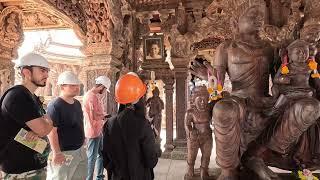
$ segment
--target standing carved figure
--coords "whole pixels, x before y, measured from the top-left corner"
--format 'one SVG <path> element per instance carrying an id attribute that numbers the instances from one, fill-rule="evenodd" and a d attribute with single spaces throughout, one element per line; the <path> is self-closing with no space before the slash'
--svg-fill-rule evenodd
<path id="1" fill-rule="evenodd" d="M 210 160 L 211 153 L 212 147 L 212 130 L 210 126 L 210 122 L 211 118 L 209 106 L 208 102 L 209 100 L 209 94 L 207 90 L 206 86 L 198 86 L 193 89 L 191 102 L 192 104 L 191 108 L 187 110 L 185 121 L 185 128 L 187 139 L 188 154 L 187 158 L 188 168 L 186 176 L 190 177 L 194 176 L 194 166 L 197 155 L 199 148 L 200 148 L 202 154 L 201 161 L 200 175 L 202 179 L 208 177 L 208 168 Z"/>
<path id="2" fill-rule="evenodd" d="M 319 101 L 310 97 L 295 100 L 287 106 L 281 114 L 274 118 L 264 117 L 263 110 L 272 106 L 274 102 L 270 101 L 269 94 L 269 76 L 272 72 L 274 65 L 273 50 L 269 44 L 265 42 L 259 37 L 259 33 L 263 25 L 265 17 L 265 1 L 261 0 L 246 0 L 237 5 L 231 21 L 231 27 L 234 33 L 233 40 L 222 43 L 217 49 L 212 74 L 216 76 L 223 84 L 226 72 L 229 76 L 232 84 L 232 91 L 230 97 L 226 97 L 216 103 L 213 109 L 213 118 L 214 130 L 216 141 L 217 164 L 221 167 L 222 171 L 218 179 L 239 179 L 238 171 L 240 163 L 253 171 L 262 179 L 271 179 L 278 176 L 265 165 L 270 164 L 285 169 L 293 169 L 295 165 L 291 163 L 282 164 L 284 155 L 292 151 L 292 145 L 295 145 L 301 134 L 307 130 L 311 125 L 315 124 L 320 115 L 319 111 L 320 105 Z M 200 68 L 198 72 L 198 77 L 206 77 L 210 69 Z M 277 158 L 271 159 L 266 156 L 271 153 L 275 154 Z M 262 140 L 258 138 L 264 135 L 268 136 Z M 273 125 L 272 132 L 267 128 Z M 287 160 L 293 160 L 290 155 Z"/>
<path id="3" fill-rule="evenodd" d="M 152 124 L 154 124 L 155 128 L 158 132 L 159 136 L 161 131 L 162 115 L 162 111 L 164 108 L 164 104 L 160 97 L 159 96 L 159 92 L 160 94 L 158 87 L 154 87 L 156 88 L 152 91 L 153 95 L 152 97 L 147 100 L 146 105 L 148 107 L 149 107 L 148 115 L 151 119 L 152 117 Z"/>

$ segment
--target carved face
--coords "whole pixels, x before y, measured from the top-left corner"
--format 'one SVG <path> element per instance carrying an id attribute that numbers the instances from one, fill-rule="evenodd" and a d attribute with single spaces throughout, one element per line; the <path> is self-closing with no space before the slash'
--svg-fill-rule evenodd
<path id="1" fill-rule="evenodd" d="M 249 8 L 247 12 L 243 14 L 244 15 L 240 17 L 238 22 L 239 32 L 241 34 L 247 34 L 258 33 L 261 29 L 263 25 L 264 21 L 264 13 L 261 8 L 260 6 L 254 6 L 250 8 Z"/>
<path id="2" fill-rule="evenodd" d="M 196 108 L 200 111 L 206 111 L 208 107 L 208 96 L 204 95 L 199 95 L 199 96 L 195 98 L 195 104 Z"/>
<path id="3" fill-rule="evenodd" d="M 309 55 L 309 51 L 308 46 L 304 47 L 294 47 L 288 50 L 288 54 L 289 58 L 290 61 L 296 63 L 294 62 L 299 63 L 303 63 L 307 61 Z"/>

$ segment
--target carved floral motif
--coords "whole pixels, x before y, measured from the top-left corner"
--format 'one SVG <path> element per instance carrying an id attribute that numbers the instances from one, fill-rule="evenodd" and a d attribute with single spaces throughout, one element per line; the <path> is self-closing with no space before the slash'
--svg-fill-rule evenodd
<path id="1" fill-rule="evenodd" d="M 86 19 L 82 10 L 82 9 L 81 5 L 77 2 L 75 1 L 57 0 L 45 0 L 48 2 L 53 6 L 64 13 L 65 14 L 72 19 L 72 21 L 80 26 L 83 32 L 87 32 Z"/>

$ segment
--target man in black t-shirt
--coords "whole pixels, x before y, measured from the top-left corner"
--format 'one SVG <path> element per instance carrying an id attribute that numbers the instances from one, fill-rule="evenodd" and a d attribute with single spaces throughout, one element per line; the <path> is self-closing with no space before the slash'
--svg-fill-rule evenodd
<path id="1" fill-rule="evenodd" d="M 50 118 L 44 114 L 44 112 L 37 98 L 34 94 L 35 90 L 39 87 L 45 87 L 48 76 L 49 67 L 48 62 L 45 58 L 40 55 L 32 53 L 30 53 L 21 58 L 16 65 L 22 78 L 22 85 L 18 85 L 11 88 L 4 93 L 0 100 L 1 107 L 0 126 L 0 169 L 4 172 L 3 177 L 5 179 L 12 179 L 26 177 L 38 177 L 41 179 L 45 174 L 44 168 L 46 165 L 47 157 L 46 153 L 41 154 L 32 149 L 25 146 L 14 140 L 15 137 L 22 128 L 28 131 L 26 135 L 28 140 L 33 140 L 37 138 L 46 136 L 52 129 L 53 124 Z"/>
<path id="2" fill-rule="evenodd" d="M 52 118 L 54 127 L 52 132 L 48 135 L 52 151 L 49 156 L 47 172 L 47 180 L 62 180 L 60 179 L 76 180 L 85 179 L 87 175 L 87 157 L 86 152 L 83 146 L 85 140 L 83 122 L 83 114 L 80 102 L 73 97 L 77 96 L 80 92 L 80 82 L 76 75 L 70 71 L 66 71 L 59 75 L 58 80 L 58 84 L 61 88 L 61 92 L 60 96 L 49 103 L 48 108 L 48 115 Z"/>

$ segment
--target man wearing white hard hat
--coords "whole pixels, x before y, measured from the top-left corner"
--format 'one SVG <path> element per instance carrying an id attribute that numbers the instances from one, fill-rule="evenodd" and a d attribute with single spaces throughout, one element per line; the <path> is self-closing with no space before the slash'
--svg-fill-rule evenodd
<path id="1" fill-rule="evenodd" d="M 105 116 L 107 115 L 104 110 L 103 104 L 100 100 L 99 95 L 103 94 L 106 90 L 108 93 L 111 83 L 110 79 L 106 76 L 100 76 L 95 79 L 95 86 L 84 95 L 83 102 L 83 107 L 85 122 L 85 134 L 88 141 L 87 145 L 88 167 L 88 173 L 87 180 L 93 180 L 93 177 L 95 166 L 97 170 L 96 176 L 97 174 L 96 180 L 104 180 L 103 169 L 103 160 L 101 152 L 102 150 L 102 130 L 104 122 Z"/>
<path id="2" fill-rule="evenodd" d="M 43 56 L 33 53 L 29 53 L 21 58 L 16 64 L 16 67 L 22 78 L 22 85 L 17 85 L 7 90 L 2 96 L 0 100 L 1 107 L 0 130 L 0 170 L 4 173 L 3 176 L 6 179 L 18 179 L 22 177 L 41 178 L 45 177 L 45 172 L 44 168 L 47 164 L 47 159 L 46 152 L 40 153 L 31 148 L 25 146 L 14 140 L 20 131 L 24 134 L 23 139 L 29 141 L 42 141 L 46 148 L 46 139 L 40 140 L 43 138 L 52 130 L 52 120 L 46 116 L 44 111 L 38 98 L 34 93 L 37 88 L 45 86 L 48 77 L 49 67 L 49 63 Z"/>
<path id="3" fill-rule="evenodd" d="M 60 96 L 50 102 L 48 106 L 48 113 L 53 121 L 53 129 L 49 135 L 49 139 L 52 151 L 49 156 L 47 171 L 47 180 L 62 180 L 60 179 L 77 180 L 82 179 L 87 176 L 87 156 L 83 145 L 84 145 L 85 140 L 83 122 L 83 114 L 80 102 L 74 98 L 79 95 L 81 82 L 75 74 L 70 71 L 65 71 L 58 76 L 58 84 L 61 90 Z"/>
<path id="4" fill-rule="evenodd" d="M 49 66 L 48 61 L 43 56 L 33 53 L 29 53 L 21 58 L 16 64 L 17 69 L 22 78 L 22 85 L 17 85 L 7 90 L 2 96 L 0 100 L 1 105 L 0 130 L 0 170 L 4 172 L 4 179 L 19 179 L 22 177 L 38 178 L 43 179 L 45 176 L 45 169 L 47 158 L 46 152 L 40 153 L 31 148 L 25 146 L 14 140 L 19 132 L 24 132 L 26 140 L 31 141 L 40 140 L 39 138 L 45 137 L 52 129 L 52 120 L 46 116 L 44 111 L 38 98 L 34 93 L 38 87 L 44 87 L 48 78 Z M 46 140 L 44 139 L 44 146 L 46 145 Z"/>

